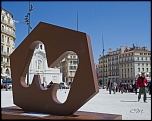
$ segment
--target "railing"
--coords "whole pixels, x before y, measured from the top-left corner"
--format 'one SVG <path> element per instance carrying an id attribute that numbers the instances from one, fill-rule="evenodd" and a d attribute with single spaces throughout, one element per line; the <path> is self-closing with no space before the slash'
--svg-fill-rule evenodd
<path id="1" fill-rule="evenodd" d="M 3 39 L 0 41 L 4 43 L 4 39 Z"/>
<path id="2" fill-rule="evenodd" d="M 10 63 L 8 62 L 4 64 L 7 66 L 10 66 Z"/>
<path id="3" fill-rule="evenodd" d="M 11 46 L 11 43 L 7 43 L 8 46 Z"/>
<path id="4" fill-rule="evenodd" d="M 3 55 L 5 55 L 9 56 L 11 54 L 5 51 L 1 51 L 2 56 Z"/>
<path id="5" fill-rule="evenodd" d="M 10 62 L 7 62 L 1 61 L 1 65 L 10 66 Z"/>
<path id="6" fill-rule="evenodd" d="M 4 65 L 6 63 L 2 61 L 1 60 L 1 65 Z"/>
<path id="7" fill-rule="evenodd" d="M 12 36 L 12 37 L 16 38 L 16 35 L 13 33 L 7 30 L 3 29 L 1 29 L 1 31 Z"/>
<path id="8" fill-rule="evenodd" d="M 15 30 L 15 28 L 14 24 L 9 23 L 5 20 L 1 20 L 1 22 L 6 24 L 14 28 Z"/>

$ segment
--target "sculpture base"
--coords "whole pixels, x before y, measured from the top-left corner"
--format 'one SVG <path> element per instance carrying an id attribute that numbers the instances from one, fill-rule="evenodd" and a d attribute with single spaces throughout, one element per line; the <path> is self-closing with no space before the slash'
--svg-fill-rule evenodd
<path id="1" fill-rule="evenodd" d="M 66 116 L 59 116 L 47 114 L 34 113 L 30 112 L 31 113 L 23 111 L 22 109 L 16 106 L 12 106 L 10 107 L 1 108 L 1 113 L 2 119 L 40 119 L 57 120 L 122 120 L 122 115 L 111 114 L 99 113 L 90 112 L 78 111 L 73 114 L 74 115 Z"/>

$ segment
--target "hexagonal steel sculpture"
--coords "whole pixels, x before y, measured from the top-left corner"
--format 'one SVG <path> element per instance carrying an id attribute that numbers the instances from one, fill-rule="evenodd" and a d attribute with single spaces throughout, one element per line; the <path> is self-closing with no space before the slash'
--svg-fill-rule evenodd
<path id="1" fill-rule="evenodd" d="M 21 108 L 25 111 L 34 112 L 45 113 L 55 115 L 70 115 L 74 113 L 83 105 L 95 95 L 99 92 L 95 68 L 90 40 L 89 36 L 85 33 L 49 24 L 40 22 L 28 36 L 24 40 L 15 50 L 10 57 L 11 60 L 12 82 L 13 100 L 15 105 L 19 106 Z M 40 76 L 35 74 L 31 85 L 27 86 L 25 82 L 25 78 L 28 71 L 29 65 L 35 48 L 41 41 L 45 45 L 48 67 L 53 67 L 57 64 L 72 51 L 78 55 L 79 59 L 79 65 L 72 84 L 66 101 L 62 103 L 58 100 L 56 95 L 59 84 L 53 84 L 53 86 L 47 90 L 41 85 Z"/>

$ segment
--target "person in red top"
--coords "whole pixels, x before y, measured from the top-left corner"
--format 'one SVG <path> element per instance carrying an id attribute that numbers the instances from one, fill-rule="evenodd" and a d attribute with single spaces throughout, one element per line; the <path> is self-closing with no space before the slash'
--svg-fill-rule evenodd
<path id="1" fill-rule="evenodd" d="M 145 74 L 146 73 L 142 72 L 140 77 L 137 79 L 137 84 L 139 89 L 138 102 L 140 100 L 142 92 L 144 95 L 143 99 L 144 101 L 145 103 L 147 98 L 146 96 L 146 92 L 145 87 L 149 85 L 148 84 L 147 80 L 145 76 Z"/>

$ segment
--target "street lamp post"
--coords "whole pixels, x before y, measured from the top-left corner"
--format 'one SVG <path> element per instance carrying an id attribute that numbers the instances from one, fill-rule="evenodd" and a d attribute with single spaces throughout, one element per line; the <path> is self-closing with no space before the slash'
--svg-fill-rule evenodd
<path id="1" fill-rule="evenodd" d="M 25 17 L 25 22 L 27 23 L 28 27 L 28 36 L 30 32 L 30 28 L 31 30 L 32 28 L 30 24 L 30 15 L 31 11 L 35 8 L 34 7 L 33 5 L 30 5 L 30 0 L 29 3 L 29 9 L 27 15 Z M 27 77 L 27 85 L 29 85 L 29 70 L 28 68 Z"/>

